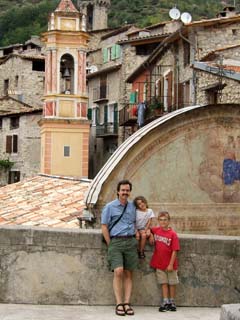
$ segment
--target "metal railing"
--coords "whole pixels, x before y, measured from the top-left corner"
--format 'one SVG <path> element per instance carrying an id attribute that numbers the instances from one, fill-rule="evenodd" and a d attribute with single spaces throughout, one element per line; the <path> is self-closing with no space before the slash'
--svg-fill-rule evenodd
<path id="1" fill-rule="evenodd" d="M 167 96 L 163 97 L 159 97 L 157 101 L 155 97 L 153 97 L 148 101 L 146 103 L 147 107 L 145 115 L 146 122 L 149 122 L 149 120 L 154 119 L 161 116 L 165 114 L 190 105 L 190 102 L 185 102 L 178 105 L 178 106 L 173 103 L 173 104 L 166 107 L 164 105 L 163 101 L 169 100 Z M 137 107 L 138 103 L 134 104 L 128 104 L 123 108 L 119 111 L 119 125 L 122 126 L 130 126 L 135 123 L 136 123 L 137 117 Z"/>
<path id="2" fill-rule="evenodd" d="M 118 133 L 118 124 L 116 123 L 104 123 L 106 124 L 98 125 L 96 127 L 96 136 L 102 136 L 117 135 Z"/>

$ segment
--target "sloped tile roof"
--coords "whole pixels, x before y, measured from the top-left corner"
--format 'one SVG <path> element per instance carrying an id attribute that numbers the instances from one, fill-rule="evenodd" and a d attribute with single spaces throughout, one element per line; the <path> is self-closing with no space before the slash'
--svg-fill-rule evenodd
<path id="1" fill-rule="evenodd" d="M 240 44 L 236 44 L 228 46 L 227 46 L 213 50 L 209 52 L 199 60 L 202 61 L 207 61 L 212 60 L 216 58 L 217 54 L 221 53 L 223 51 L 234 49 L 240 47 Z"/>
<path id="2" fill-rule="evenodd" d="M 0 116 L 5 116 L 19 114 L 31 113 L 40 112 L 42 111 L 42 107 L 38 107 L 36 108 L 20 101 L 9 96 L 5 96 L 1 98 L 0 99 Z"/>
<path id="3" fill-rule="evenodd" d="M 62 177 L 55 177 L 43 175 L 38 175 L 36 176 L 17 183 L 8 185 L 0 188 L 0 225 L 24 225 L 57 228 L 79 228 L 77 217 L 81 215 L 81 211 L 85 207 L 84 202 L 84 196 L 89 186 L 90 180 L 79 180 Z"/>
<path id="4" fill-rule="evenodd" d="M 55 11 L 56 13 L 57 11 L 64 12 L 78 12 L 78 11 L 75 7 L 71 0 L 61 0 L 61 1 Z"/>
<path id="5" fill-rule="evenodd" d="M 16 58 L 20 58 L 20 59 L 33 61 L 34 60 L 45 60 L 45 56 L 40 54 L 36 55 L 38 54 L 23 54 L 15 53 L 12 53 L 8 54 L 9 55 L 2 57 L 4 58 L 0 58 L 0 64 L 3 64 L 10 59 L 15 57 Z"/>

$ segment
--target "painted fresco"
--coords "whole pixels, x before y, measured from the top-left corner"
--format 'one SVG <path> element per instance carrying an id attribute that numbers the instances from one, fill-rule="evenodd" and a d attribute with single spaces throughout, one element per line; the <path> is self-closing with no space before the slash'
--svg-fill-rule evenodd
<path id="1" fill-rule="evenodd" d="M 240 203 L 240 136 L 234 128 L 228 129 L 218 126 L 205 127 L 196 123 L 195 127 L 185 132 L 180 131 L 176 134 L 165 138 L 162 146 L 163 136 L 154 140 L 144 148 L 132 160 L 126 168 L 126 172 L 135 183 L 136 193 L 141 193 L 141 189 L 144 184 L 145 193 L 153 202 L 176 203 L 227 203 L 229 202 Z M 232 131 L 231 135 L 228 131 Z"/>
<path id="2" fill-rule="evenodd" d="M 218 132 L 213 131 L 209 133 L 208 139 L 206 145 L 206 160 L 200 165 L 200 185 L 202 189 L 209 193 L 212 200 L 216 202 L 233 203 L 240 203 L 240 134 L 240 130 L 236 129 L 226 130 L 221 130 Z"/>

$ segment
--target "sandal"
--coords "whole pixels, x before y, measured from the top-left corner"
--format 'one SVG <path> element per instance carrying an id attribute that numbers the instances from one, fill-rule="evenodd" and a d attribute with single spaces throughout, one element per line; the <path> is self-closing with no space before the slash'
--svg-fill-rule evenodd
<path id="1" fill-rule="evenodd" d="M 125 303 L 124 302 L 123 307 L 125 311 L 125 314 L 128 315 L 134 315 L 134 310 L 132 308 L 130 303 Z"/>
<path id="2" fill-rule="evenodd" d="M 121 304 L 116 305 L 116 307 L 115 311 L 116 315 L 123 316 L 125 316 L 126 310 L 125 312 L 124 304 L 121 303 Z M 121 307 L 123 308 L 118 308 Z"/>

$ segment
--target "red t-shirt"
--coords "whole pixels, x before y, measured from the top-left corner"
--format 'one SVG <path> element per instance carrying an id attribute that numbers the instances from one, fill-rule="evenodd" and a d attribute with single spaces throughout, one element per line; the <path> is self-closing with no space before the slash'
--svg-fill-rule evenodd
<path id="1" fill-rule="evenodd" d="M 162 270 L 166 270 L 169 264 L 171 257 L 173 251 L 179 251 L 180 249 L 179 240 L 177 235 L 175 231 L 170 228 L 168 230 L 164 230 L 160 227 L 155 227 L 151 228 L 151 230 L 152 234 L 153 232 L 155 243 L 155 247 L 153 255 L 150 263 L 151 267 Z M 178 267 L 178 263 L 176 258 L 173 267 L 176 271 Z"/>

